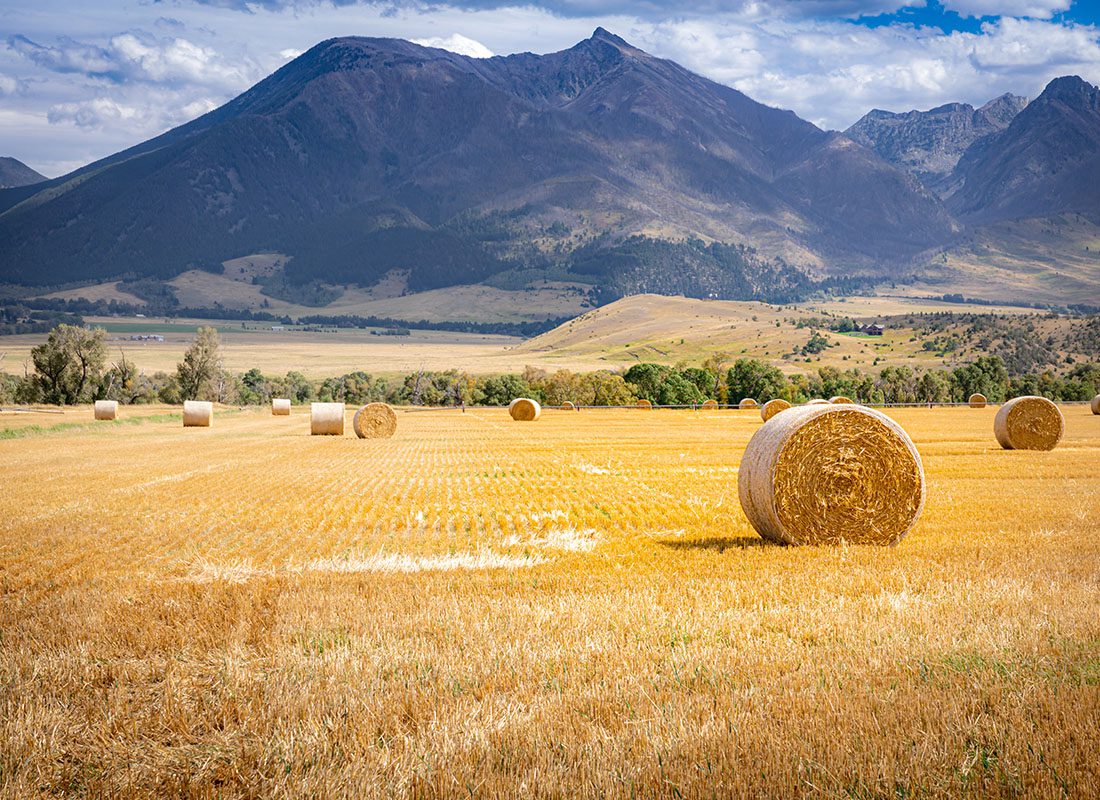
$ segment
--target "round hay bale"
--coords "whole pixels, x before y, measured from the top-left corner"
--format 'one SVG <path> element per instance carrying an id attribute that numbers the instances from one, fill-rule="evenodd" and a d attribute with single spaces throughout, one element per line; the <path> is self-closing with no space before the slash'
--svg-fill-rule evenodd
<path id="1" fill-rule="evenodd" d="M 395 432 L 397 425 L 397 416 L 391 407 L 385 403 L 374 402 L 360 408 L 353 417 L 353 429 L 357 437 L 361 439 L 370 438 L 391 438 Z"/>
<path id="2" fill-rule="evenodd" d="M 1099 394 L 1093 398 L 1091 402 L 1091 410 L 1094 415 L 1100 415 L 1100 394 Z"/>
<path id="3" fill-rule="evenodd" d="M 716 400 L 708 399 L 701 404 L 701 410 L 717 410 L 719 406 Z"/>
<path id="4" fill-rule="evenodd" d="M 850 398 L 846 396 L 841 395 L 837 395 L 830 398 L 828 402 L 833 405 L 844 404 L 854 404 L 854 401 Z"/>
<path id="5" fill-rule="evenodd" d="M 766 422 L 779 413 L 792 407 L 788 401 L 778 398 L 766 402 L 762 407 L 760 412 L 762 420 Z"/>
<path id="6" fill-rule="evenodd" d="M 286 398 L 272 398 L 272 415 L 279 416 L 287 416 L 291 414 L 291 400 Z"/>
<path id="7" fill-rule="evenodd" d="M 94 419 L 106 421 L 116 420 L 118 411 L 118 402 L 113 400 L 97 400 L 94 404 Z"/>
<path id="8" fill-rule="evenodd" d="M 329 435 L 340 436 L 344 435 L 345 417 L 345 403 L 334 403 L 315 402 L 311 404 L 310 422 L 311 426 L 311 435 Z"/>
<path id="9" fill-rule="evenodd" d="M 573 411 L 577 409 L 574 403 L 570 401 L 566 401 L 560 406 L 560 410 L 567 411 Z"/>
<path id="10" fill-rule="evenodd" d="M 738 405 L 738 409 L 753 409 L 758 408 L 759 405 L 755 399 L 751 398 L 743 398 Z"/>
<path id="11" fill-rule="evenodd" d="M 534 421 L 538 419 L 541 413 L 541 406 L 537 401 L 527 398 L 518 398 L 513 400 L 509 407 L 509 413 L 513 420 L 518 421 Z"/>
<path id="12" fill-rule="evenodd" d="M 211 427 L 213 419 L 213 403 L 206 401 L 186 400 L 183 405 L 183 427 Z"/>
<path id="13" fill-rule="evenodd" d="M 897 423 L 880 412 L 857 405 L 830 405 L 796 407 L 767 421 L 750 440 L 741 462 L 738 483 L 741 504 L 751 524 L 763 538 L 786 544 L 835 544 L 839 543 L 892 545 L 900 541 L 918 520 L 925 502 L 925 480 L 921 459 L 911 439 Z"/>
<path id="14" fill-rule="evenodd" d="M 985 408 L 988 402 L 986 396 L 979 393 L 975 393 L 970 396 L 968 402 L 970 408 Z"/>
<path id="15" fill-rule="evenodd" d="M 806 405 L 810 406 L 817 405 L 830 405 L 831 403 L 827 400 L 816 398 L 808 401 Z"/>
<path id="16" fill-rule="evenodd" d="M 1064 433 L 1064 418 L 1058 407 L 1048 399 L 1036 396 L 1022 396 L 1009 401 L 1002 406 L 997 413 L 994 422 L 994 430 L 997 440 L 1004 449 L 1050 451 L 1057 445 Z"/>
<path id="17" fill-rule="evenodd" d="M 647 399 L 641 399 L 637 401 L 637 407 L 643 409 L 652 409 L 652 403 Z"/>

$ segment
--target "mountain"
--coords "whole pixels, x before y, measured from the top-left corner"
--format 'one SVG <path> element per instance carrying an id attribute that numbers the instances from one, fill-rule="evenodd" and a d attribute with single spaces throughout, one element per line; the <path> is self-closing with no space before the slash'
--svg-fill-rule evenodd
<path id="1" fill-rule="evenodd" d="M 269 252 L 290 257 L 277 290 L 317 281 L 367 286 L 400 274 L 409 292 L 488 280 L 508 284 L 538 277 L 588 281 L 612 296 L 649 287 L 701 295 L 767 296 L 771 286 L 796 287 L 809 270 L 817 274 L 908 270 L 912 258 L 955 237 L 958 227 L 940 201 L 913 178 L 857 143 L 639 50 L 600 28 L 591 37 L 564 52 L 475 59 L 398 40 L 344 37 L 323 42 L 227 104 L 175 130 L 34 189 L 0 191 L 0 280 L 32 285 L 133 276 L 167 279 L 193 267 L 218 272 L 226 259 Z"/>
<path id="2" fill-rule="evenodd" d="M 1079 212 L 1100 223 L 1100 90 L 1075 75 L 1052 80 L 1042 93 L 1014 118 L 1005 130 L 976 142 L 963 156 L 954 170 L 959 187 L 948 202 L 954 213 L 974 225 L 1002 220 L 1048 217 L 1064 212 Z"/>
<path id="3" fill-rule="evenodd" d="M 42 175 L 13 157 L 0 157 L 0 189 L 21 187 L 42 182 L 48 180 Z"/>
<path id="4" fill-rule="evenodd" d="M 1013 119 L 1027 104 L 1027 98 L 1005 94 L 977 109 L 966 103 L 951 103 L 926 111 L 912 111 L 897 113 L 876 109 L 865 115 L 845 132 L 847 136 L 874 150 L 887 161 L 914 174 L 929 187 L 943 194 L 949 193 L 952 173 L 962 154 L 978 140 L 1007 128 Z"/>

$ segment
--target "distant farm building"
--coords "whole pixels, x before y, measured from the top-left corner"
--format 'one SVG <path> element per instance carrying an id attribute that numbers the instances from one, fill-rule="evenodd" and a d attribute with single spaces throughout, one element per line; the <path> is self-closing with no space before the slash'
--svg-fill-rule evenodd
<path id="1" fill-rule="evenodd" d="M 885 328 L 881 325 L 874 322 L 873 324 L 861 325 L 857 328 L 857 332 L 870 336 L 883 336 Z"/>
<path id="2" fill-rule="evenodd" d="M 139 341 L 164 342 L 165 340 L 164 335 L 152 334 L 139 334 L 137 335 L 133 335 L 129 337 L 129 341 Z"/>

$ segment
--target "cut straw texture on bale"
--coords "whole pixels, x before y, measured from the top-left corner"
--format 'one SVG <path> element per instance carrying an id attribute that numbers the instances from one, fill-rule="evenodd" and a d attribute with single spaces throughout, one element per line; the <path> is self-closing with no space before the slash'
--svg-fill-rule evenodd
<path id="1" fill-rule="evenodd" d="M 1097 395 L 1092 399 L 1091 404 L 1091 410 L 1094 415 L 1100 415 L 1100 395 Z"/>
<path id="2" fill-rule="evenodd" d="M 718 410 L 718 405 L 717 401 L 712 399 L 708 399 L 702 403 L 701 408 L 703 410 Z"/>
<path id="3" fill-rule="evenodd" d="M 397 416 L 391 407 L 385 403 L 375 402 L 362 407 L 356 412 L 353 418 L 353 429 L 357 437 L 361 439 L 374 438 L 391 438 L 397 429 Z"/>
<path id="4" fill-rule="evenodd" d="M 183 407 L 183 427 L 211 427 L 213 418 L 213 403 L 206 401 L 199 401 L 189 400 L 184 402 Z"/>
<path id="5" fill-rule="evenodd" d="M 1004 449 L 1048 451 L 1054 449 L 1063 436 L 1065 424 L 1061 411 L 1055 404 L 1046 398 L 1035 396 L 1024 396 L 1009 401 L 1000 408 L 994 420 L 994 431 L 997 440 Z"/>
<path id="6" fill-rule="evenodd" d="M 97 400 L 94 404 L 94 419 L 104 421 L 115 420 L 118 412 L 118 402 L 113 400 Z"/>
<path id="7" fill-rule="evenodd" d="M 641 399 L 637 401 L 637 407 L 643 409 L 652 409 L 652 403 L 647 399 Z"/>
<path id="8" fill-rule="evenodd" d="M 741 504 L 752 526 L 766 539 L 785 544 L 864 544 L 893 545 L 900 541 L 918 520 L 925 502 L 925 478 L 920 456 L 908 435 L 897 423 L 879 412 L 859 405 L 831 405 L 795 407 L 771 419 L 756 432 L 742 457 L 738 483 Z"/>
<path id="9" fill-rule="evenodd" d="M 534 421 L 538 419 L 541 413 L 541 406 L 537 401 L 527 398 L 517 398 L 510 403 L 509 412 L 512 419 L 516 421 Z"/>
<path id="10" fill-rule="evenodd" d="M 340 436 L 344 435 L 345 417 L 345 403 L 326 403 L 316 402 L 311 404 L 311 413 L 310 417 L 311 429 L 311 435 L 327 435 Z"/>
<path id="11" fill-rule="evenodd" d="M 779 413 L 791 408 L 791 404 L 787 401 L 779 398 L 775 398 L 767 402 L 762 406 L 760 411 L 762 420 L 766 422 Z"/>
<path id="12" fill-rule="evenodd" d="M 751 398 L 743 398 L 738 405 L 738 409 L 755 409 L 759 405 L 755 399 Z"/>
<path id="13" fill-rule="evenodd" d="M 969 407 L 981 409 L 986 407 L 988 401 L 985 395 L 979 393 L 975 393 L 970 396 L 968 401 Z"/>
<path id="14" fill-rule="evenodd" d="M 846 396 L 838 395 L 830 398 L 829 403 L 834 405 L 841 404 L 854 404 L 853 400 Z"/>
<path id="15" fill-rule="evenodd" d="M 272 398 L 272 414 L 278 416 L 286 416 L 291 414 L 291 400 L 284 398 Z"/>

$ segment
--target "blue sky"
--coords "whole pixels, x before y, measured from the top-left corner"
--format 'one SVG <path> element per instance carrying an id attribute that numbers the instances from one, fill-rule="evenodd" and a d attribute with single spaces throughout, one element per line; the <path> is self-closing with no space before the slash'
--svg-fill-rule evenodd
<path id="1" fill-rule="evenodd" d="M 822 127 L 844 129 L 872 107 L 901 111 L 959 101 L 978 105 L 1006 91 L 1034 97 L 1052 77 L 1073 73 L 1100 84 L 1100 0 L 708 0 L 661 2 L 654 0 L 484 0 L 356 2 L 352 0 L 125 0 L 113 3 L 84 0 L 5 0 L 0 6 L 0 155 L 13 155 L 52 177 L 169 129 L 227 101 L 320 40 L 339 35 L 397 36 L 480 56 L 526 51 L 547 52 L 568 47 L 602 25 L 642 48 L 745 92 L 757 100 L 792 110 Z"/>

